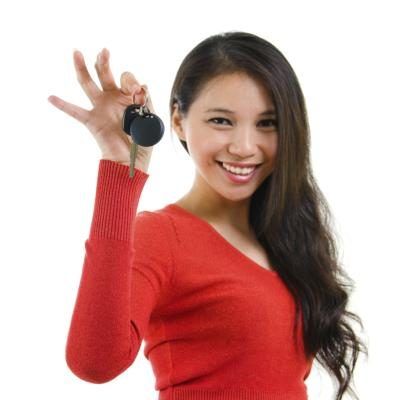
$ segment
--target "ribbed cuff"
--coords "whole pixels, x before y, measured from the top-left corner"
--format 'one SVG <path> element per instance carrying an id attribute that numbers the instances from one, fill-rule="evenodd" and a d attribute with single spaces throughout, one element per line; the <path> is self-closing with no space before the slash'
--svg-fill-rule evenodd
<path id="1" fill-rule="evenodd" d="M 129 173 L 130 167 L 111 160 L 100 159 L 99 163 L 97 183 L 94 208 L 89 237 L 114 239 L 118 240 L 129 241 L 133 221 L 137 211 L 138 202 L 143 188 L 149 176 L 146 172 L 135 168 L 134 178 L 130 178 Z"/>

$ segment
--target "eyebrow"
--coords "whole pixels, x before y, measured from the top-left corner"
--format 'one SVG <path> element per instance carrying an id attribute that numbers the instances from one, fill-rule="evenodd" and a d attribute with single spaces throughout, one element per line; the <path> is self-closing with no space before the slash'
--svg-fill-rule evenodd
<path id="1" fill-rule="evenodd" d="M 205 112 L 221 112 L 225 113 L 234 114 L 235 112 L 231 110 L 223 108 L 217 107 L 215 108 L 211 108 L 206 110 Z M 275 115 L 275 109 L 268 109 L 258 114 L 261 115 Z"/>

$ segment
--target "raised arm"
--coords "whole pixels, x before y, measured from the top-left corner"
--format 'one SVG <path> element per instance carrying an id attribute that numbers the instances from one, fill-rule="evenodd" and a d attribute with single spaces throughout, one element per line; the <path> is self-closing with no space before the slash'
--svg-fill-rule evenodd
<path id="1" fill-rule="evenodd" d="M 124 371 L 134 362 L 140 347 L 151 314 L 164 288 L 168 287 L 172 272 L 170 250 L 164 241 L 166 236 L 161 223 L 157 219 L 155 213 L 144 212 L 137 215 L 137 205 L 148 174 L 136 168 L 133 180 L 129 178 L 129 167 L 113 161 L 101 159 L 99 165 L 98 178 L 93 216 L 89 237 L 85 242 L 85 255 L 82 273 L 66 345 L 66 362 L 71 371 L 81 379 L 94 383 L 104 383 L 113 379 Z"/>

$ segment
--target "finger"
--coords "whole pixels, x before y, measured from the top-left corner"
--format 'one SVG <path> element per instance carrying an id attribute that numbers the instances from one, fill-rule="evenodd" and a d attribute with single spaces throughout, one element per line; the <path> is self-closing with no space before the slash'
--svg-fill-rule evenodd
<path id="1" fill-rule="evenodd" d="M 94 82 L 89 73 L 86 67 L 83 55 L 80 51 L 77 50 L 73 52 L 74 64 L 77 74 L 78 81 L 89 98 L 92 104 L 95 105 L 96 99 L 100 96 L 102 92 L 95 82 Z"/>
<path id="2" fill-rule="evenodd" d="M 54 95 L 48 97 L 48 101 L 56 107 L 85 125 L 86 125 L 87 122 L 89 117 L 89 111 L 82 108 L 71 103 L 67 102 L 56 96 L 52 96 Z"/>
<path id="3" fill-rule="evenodd" d="M 95 66 L 101 85 L 104 90 L 113 90 L 118 89 L 116 84 L 111 70 L 109 61 L 110 55 L 108 49 L 105 48 L 99 53 L 96 61 Z"/>
<path id="4" fill-rule="evenodd" d="M 132 73 L 128 71 L 126 71 L 122 73 L 120 78 L 121 90 L 124 94 L 131 96 L 133 96 L 135 92 L 139 89 L 140 89 L 140 84 Z"/>

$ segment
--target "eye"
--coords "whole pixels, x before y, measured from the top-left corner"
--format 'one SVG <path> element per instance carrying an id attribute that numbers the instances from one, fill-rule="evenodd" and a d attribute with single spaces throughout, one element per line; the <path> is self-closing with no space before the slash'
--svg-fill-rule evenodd
<path id="1" fill-rule="evenodd" d="M 266 122 L 268 123 L 267 127 L 276 126 L 276 120 L 274 119 L 266 119 L 260 122 Z"/>
<path id="2" fill-rule="evenodd" d="M 221 120 L 228 121 L 230 121 L 224 118 L 217 118 L 219 117 L 215 118 L 209 119 L 209 121 Z M 221 125 L 219 124 L 217 123 L 217 125 Z"/>
<path id="3" fill-rule="evenodd" d="M 268 127 L 276 126 L 276 119 L 266 119 L 260 122 L 264 123 L 263 122 L 268 124 L 263 126 Z M 228 121 L 229 123 L 229 120 L 224 118 L 218 117 L 214 118 L 208 120 L 215 123 L 218 125 L 223 125 L 225 124 L 220 124 L 213 121 Z"/>

